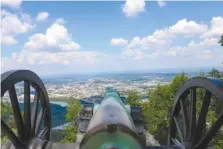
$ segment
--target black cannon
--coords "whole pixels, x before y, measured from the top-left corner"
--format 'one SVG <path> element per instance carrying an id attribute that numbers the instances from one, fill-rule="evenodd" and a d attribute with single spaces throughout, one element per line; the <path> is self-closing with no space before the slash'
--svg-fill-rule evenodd
<path id="1" fill-rule="evenodd" d="M 9 138 L 10 142 L 3 147 L 7 148 L 30 149 L 175 149 L 201 149 L 210 148 L 211 141 L 221 128 L 223 124 L 223 108 L 222 104 L 223 100 L 223 81 L 201 77 L 194 77 L 187 81 L 180 89 L 176 96 L 171 115 L 168 138 L 168 144 L 165 146 L 148 146 L 146 143 L 146 137 L 144 128 L 143 117 L 140 106 L 133 106 L 125 105 L 117 91 L 111 88 L 108 88 L 100 105 L 95 105 L 91 104 L 83 105 L 79 120 L 79 131 L 84 135 L 77 142 L 64 144 L 52 142 L 51 139 L 51 116 L 50 105 L 48 95 L 43 83 L 39 77 L 34 73 L 28 70 L 19 70 L 17 71 L 10 71 L 1 75 L 1 97 L 3 98 L 6 92 L 8 92 L 17 130 L 17 134 L 9 128 L 5 121 L 1 119 L 1 132 Z M 211 126 L 207 127 L 206 120 L 211 100 L 216 100 L 218 104 L 217 108 L 218 112 L 217 119 Z M 24 114 L 21 113 L 16 92 L 15 84 L 19 82 L 24 82 Z M 202 101 L 200 114 L 196 116 L 196 107 L 197 101 L 196 90 L 200 89 L 201 87 L 205 93 Z M 35 96 L 33 102 L 31 102 L 31 88 L 35 90 Z"/>

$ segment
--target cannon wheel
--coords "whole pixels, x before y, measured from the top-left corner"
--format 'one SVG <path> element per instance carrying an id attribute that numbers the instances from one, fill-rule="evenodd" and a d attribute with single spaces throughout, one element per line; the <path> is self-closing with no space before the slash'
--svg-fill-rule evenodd
<path id="1" fill-rule="evenodd" d="M 186 82 L 181 88 L 176 97 L 175 100 L 170 121 L 170 126 L 168 140 L 168 145 L 175 145 L 179 146 L 183 145 L 187 148 L 194 149 L 205 149 L 209 144 L 220 129 L 223 124 L 223 108 L 221 105 L 220 110 L 222 112 L 219 112 L 218 117 L 214 124 L 207 129 L 206 124 L 207 114 L 212 100 L 213 102 L 213 97 L 218 101 L 222 103 L 223 101 L 223 81 L 201 77 L 194 77 Z M 199 87 L 206 91 L 202 100 L 201 106 L 200 113 L 196 115 L 196 105 L 198 100 L 196 95 L 196 91 Z M 181 121 L 179 120 L 181 117 Z"/>
<path id="2" fill-rule="evenodd" d="M 17 130 L 17 136 L 9 127 L 4 120 L 1 119 L 1 127 L 2 133 L 6 135 L 14 146 L 17 148 L 28 148 L 29 144 L 32 139 L 37 138 L 43 140 L 50 140 L 51 120 L 51 114 L 49 101 L 47 93 L 43 83 L 37 75 L 31 71 L 27 70 L 19 70 L 17 71 L 9 71 L 1 75 L 1 98 L 8 90 L 11 105 L 13 112 L 15 123 Z M 24 81 L 24 116 L 22 116 L 19 105 L 15 87 L 15 84 Z M 31 104 L 30 95 L 31 97 L 31 86 L 35 90 L 35 94 L 33 104 Z"/>

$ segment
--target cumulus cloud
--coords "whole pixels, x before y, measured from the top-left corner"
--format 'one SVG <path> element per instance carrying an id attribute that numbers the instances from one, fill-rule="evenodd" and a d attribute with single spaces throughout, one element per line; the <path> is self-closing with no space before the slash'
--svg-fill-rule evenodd
<path id="1" fill-rule="evenodd" d="M 189 21 L 186 19 L 181 19 L 183 20 L 179 20 L 176 24 L 172 26 L 168 29 L 170 33 L 179 35 L 188 35 L 188 36 L 201 34 L 202 33 L 206 31 L 207 31 L 208 27 L 208 26 L 204 24 L 200 24 L 194 21 Z"/>
<path id="2" fill-rule="evenodd" d="M 198 58 L 210 60 L 210 59 L 214 58 L 213 55 L 214 55 L 212 51 L 208 50 L 204 50 L 201 54 L 198 55 Z"/>
<path id="3" fill-rule="evenodd" d="M 1 43 L 5 45 L 12 45 L 17 43 L 17 41 L 11 36 L 2 36 L 1 39 Z"/>
<path id="4" fill-rule="evenodd" d="M 152 35 L 154 38 L 161 39 L 171 39 L 177 36 L 183 36 L 185 37 L 198 35 L 203 33 L 207 31 L 208 29 L 208 25 L 185 19 L 181 19 L 176 22 L 177 23 L 173 25 L 166 28 L 156 30 Z"/>
<path id="5" fill-rule="evenodd" d="M 36 18 L 37 21 L 42 21 L 47 19 L 49 15 L 49 13 L 45 12 L 42 12 L 38 13 L 38 14 Z"/>
<path id="6" fill-rule="evenodd" d="M 204 24 L 200 24 L 194 21 L 189 21 L 186 19 L 182 19 L 178 21 L 177 20 L 176 24 L 170 26 L 166 28 L 156 30 L 154 33 L 145 37 L 139 37 L 137 36 L 132 39 L 127 46 L 128 50 L 130 48 L 150 49 L 154 49 L 154 48 L 158 49 L 171 43 L 173 39 L 180 36 L 181 38 L 184 37 L 199 35 L 203 33 L 208 30 L 208 26 Z"/>
<path id="7" fill-rule="evenodd" d="M 95 51 L 82 51 L 84 52 L 77 51 L 63 52 L 59 52 L 53 53 L 45 51 L 40 52 L 36 52 L 24 50 L 18 53 L 13 53 L 12 59 L 15 61 L 16 61 L 21 64 L 37 65 L 54 64 L 73 64 L 78 62 L 79 63 L 82 65 L 89 65 L 93 63 L 96 58 L 97 57 L 102 56 L 104 55 L 100 53 Z"/>
<path id="8" fill-rule="evenodd" d="M 102 57 L 106 57 L 106 54 L 95 51 L 79 51 L 80 45 L 72 40 L 72 35 L 68 31 L 64 25 L 65 20 L 61 19 L 57 19 L 51 26 L 47 28 L 45 33 L 38 33 L 30 36 L 28 41 L 24 44 L 24 48 L 20 52 L 12 53 L 12 58 L 3 57 L 2 62 L 2 70 L 5 71 L 12 69 L 28 69 L 38 71 L 40 71 L 35 69 L 41 69 L 41 71 L 47 67 L 47 71 L 51 70 L 51 67 L 57 68 L 60 67 L 67 67 L 68 70 L 73 70 L 74 68 L 78 68 L 83 69 L 89 67 L 93 67 L 97 63 L 102 63 L 101 61 Z"/>
<path id="9" fill-rule="evenodd" d="M 213 17 L 211 22 L 210 25 L 209 29 L 204 33 L 200 36 L 203 38 L 207 38 L 216 37 L 220 37 L 223 33 L 223 17 L 217 16 L 218 17 Z"/>
<path id="10" fill-rule="evenodd" d="M 215 49 L 222 49 L 218 43 L 219 38 L 222 33 L 222 17 L 213 17 L 211 21 L 210 26 L 208 24 L 200 23 L 192 20 L 182 19 L 178 21 L 174 24 L 168 27 L 162 28 L 163 29 L 158 29 L 151 34 L 145 37 L 136 36 L 126 45 L 122 51 L 123 55 L 135 58 L 140 59 L 157 56 L 166 57 L 172 56 L 173 57 L 189 57 L 187 56 L 195 57 L 199 59 L 203 58 L 206 59 L 210 58 L 210 59 L 214 57 L 212 51 Z M 187 46 L 183 46 L 178 43 L 184 40 L 186 37 L 189 41 Z M 201 41 L 199 37 L 204 37 Z M 196 43 L 194 39 L 198 40 Z M 206 52 L 210 50 L 212 52 Z"/>
<path id="11" fill-rule="evenodd" d="M 144 53 L 138 49 L 132 49 L 128 48 L 130 49 L 125 49 L 123 52 L 124 55 L 131 57 L 134 59 L 138 60 L 142 59 L 148 55 L 145 53 Z"/>
<path id="12" fill-rule="evenodd" d="M 128 44 L 128 40 L 121 38 L 112 38 L 110 42 L 111 45 L 124 45 Z"/>
<path id="13" fill-rule="evenodd" d="M 221 46 L 218 44 L 219 39 L 215 38 L 208 38 L 206 39 L 205 39 L 199 42 L 190 41 L 188 45 L 189 48 L 198 49 L 202 49 L 211 48 L 215 49 Z"/>
<path id="14" fill-rule="evenodd" d="M 93 68 L 97 66 L 103 64 L 107 55 L 106 54 L 95 51 L 73 51 L 65 52 L 61 51 L 52 53 L 53 52 L 41 51 L 34 51 L 22 50 L 21 52 L 13 53 L 12 52 L 12 57 L 8 58 L 9 57 L 2 57 L 1 63 L 2 63 L 1 68 L 3 72 L 10 70 L 17 69 L 29 69 L 33 71 L 40 72 L 44 74 L 51 73 L 57 73 L 59 69 L 57 68 L 63 68 L 64 72 L 62 73 L 67 73 L 76 71 L 77 73 L 79 72 L 88 71 L 89 67 Z"/>
<path id="15" fill-rule="evenodd" d="M 63 51 L 71 51 L 78 50 L 80 49 L 80 45 L 77 43 L 73 41 L 72 36 L 68 31 L 64 25 L 64 21 L 63 21 L 60 19 L 55 22 L 48 28 L 47 28 L 45 33 L 39 33 L 35 34 L 30 37 L 29 36 L 29 41 L 25 43 L 25 49 L 33 51 L 40 51 L 47 50 L 52 52 Z"/>
<path id="16" fill-rule="evenodd" d="M 168 50 L 166 54 L 168 55 L 166 56 L 175 56 L 173 57 L 178 56 L 187 56 L 188 54 L 187 55 L 185 47 L 179 46 L 175 46 L 177 47 L 172 47 Z"/>
<path id="17" fill-rule="evenodd" d="M 145 5 L 145 0 L 126 0 L 126 1 L 122 9 L 122 11 L 127 15 L 125 16 L 132 17 L 136 17 L 138 13 L 143 12 L 145 11 L 145 7 L 146 3 Z"/>
<path id="18" fill-rule="evenodd" d="M 71 34 L 68 31 L 65 26 L 65 21 L 62 19 L 55 21 L 52 25 L 48 27 L 44 33 L 38 33 L 31 36 L 27 42 L 26 42 L 22 51 L 17 53 L 13 53 L 11 58 L 2 58 L 2 70 L 4 71 L 8 69 L 29 69 L 46 73 L 50 71 L 57 73 L 59 67 L 63 68 L 68 74 L 68 71 L 73 72 L 76 70 L 79 72 L 85 70 L 90 71 L 89 67 L 93 70 L 101 70 L 107 69 L 108 71 L 112 71 L 117 68 L 117 70 L 130 70 L 134 68 L 141 69 L 162 68 L 179 67 L 184 68 L 184 66 L 209 66 L 211 67 L 222 63 L 222 57 L 223 53 L 222 48 L 218 43 L 218 32 L 221 26 L 221 17 L 213 17 L 210 23 L 202 23 L 191 20 L 183 19 L 176 21 L 176 23 L 163 28 L 158 29 L 146 36 L 136 36 L 131 39 L 119 38 L 113 38 L 110 42 L 111 45 L 121 45 L 121 50 L 122 54 L 113 55 L 113 56 L 103 53 L 95 51 L 82 51 L 79 44 L 74 41 Z"/>
<path id="19" fill-rule="evenodd" d="M 197 42 L 193 41 L 190 41 L 187 46 L 182 46 L 174 47 L 168 50 L 167 53 L 168 56 L 188 56 L 196 58 L 197 60 L 201 59 L 205 59 L 220 58 L 220 55 L 222 55 L 223 55 L 223 50 L 222 52 L 221 47 L 218 43 L 218 39 L 214 38 L 210 38 L 212 39 L 205 39 Z M 221 53 L 219 56 L 219 54 L 216 53 Z M 164 50 L 163 52 L 165 52 Z"/>
<path id="20" fill-rule="evenodd" d="M 4 44 L 8 45 L 17 43 L 16 39 L 15 38 L 16 35 L 25 33 L 29 31 L 33 26 L 31 23 L 31 18 L 28 14 L 22 13 L 14 14 L 3 9 L 4 10 L 1 10 L 1 29 L 2 33 L 1 36 L 2 38 L 1 43 Z"/>
<path id="21" fill-rule="evenodd" d="M 161 8 L 166 6 L 168 4 L 164 1 L 160 0 L 157 1 L 159 7 L 161 7 Z"/>
<path id="22" fill-rule="evenodd" d="M 19 8 L 22 2 L 22 0 L 1 0 L 1 4 L 2 6 L 6 6 L 12 8 Z"/>

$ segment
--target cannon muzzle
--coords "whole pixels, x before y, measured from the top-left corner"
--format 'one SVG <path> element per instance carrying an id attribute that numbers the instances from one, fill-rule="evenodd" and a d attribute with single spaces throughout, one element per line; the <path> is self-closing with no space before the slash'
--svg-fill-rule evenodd
<path id="1" fill-rule="evenodd" d="M 85 134 L 81 142 L 80 147 L 82 149 L 102 149 L 121 148 L 125 147 L 129 149 L 142 149 L 145 141 L 140 137 L 139 137 L 130 112 L 127 106 L 125 106 L 116 90 L 109 88 L 106 92 L 102 101 L 102 102 L 95 112 L 88 126 Z"/>

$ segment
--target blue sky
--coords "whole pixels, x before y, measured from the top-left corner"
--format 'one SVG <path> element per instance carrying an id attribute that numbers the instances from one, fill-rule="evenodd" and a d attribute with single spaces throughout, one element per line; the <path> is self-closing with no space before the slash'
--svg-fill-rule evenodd
<path id="1" fill-rule="evenodd" d="M 30 69 L 40 74 L 88 73 L 95 72 L 130 71 L 150 71 L 158 69 L 174 69 L 183 70 L 189 68 L 198 68 L 213 67 L 222 68 L 223 54 L 223 50 L 217 42 L 223 33 L 223 2 L 179 2 L 149 1 L 139 0 L 137 1 L 130 0 L 119 2 L 25 2 L 17 1 L 13 4 L 3 0 L 1 13 L 2 23 L 2 38 L 1 42 L 2 72 L 6 71 L 10 69 Z"/>

